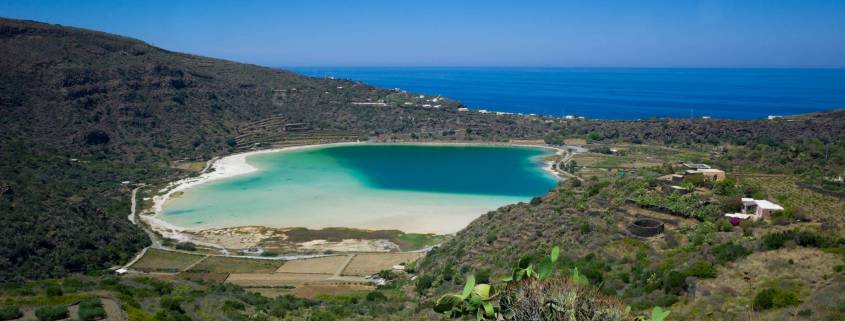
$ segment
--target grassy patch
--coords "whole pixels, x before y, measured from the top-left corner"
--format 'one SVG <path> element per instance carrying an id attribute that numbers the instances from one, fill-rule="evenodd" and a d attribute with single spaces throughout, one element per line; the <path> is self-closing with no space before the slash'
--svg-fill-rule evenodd
<path id="1" fill-rule="evenodd" d="M 178 272 L 203 257 L 201 255 L 197 255 L 154 249 L 149 249 L 143 257 L 130 268 L 143 271 L 146 270 L 162 272 Z"/>
<path id="2" fill-rule="evenodd" d="M 296 228 L 286 232 L 287 240 L 294 243 L 306 242 L 316 240 L 325 240 L 333 242 L 337 242 L 346 239 L 394 239 L 403 233 L 397 230 L 381 230 L 375 231 L 350 228 L 326 228 L 318 230 L 313 230 L 305 228 Z"/>
<path id="3" fill-rule="evenodd" d="M 189 272 L 231 273 L 271 273 L 277 270 L 285 262 L 281 260 L 255 259 L 234 258 L 211 256 L 195 266 Z"/>
<path id="4" fill-rule="evenodd" d="M 429 234 L 407 233 L 408 234 L 403 234 L 392 240 L 397 244 L 398 244 L 403 251 L 412 251 L 439 244 L 447 240 L 447 237 L 443 235 Z"/>

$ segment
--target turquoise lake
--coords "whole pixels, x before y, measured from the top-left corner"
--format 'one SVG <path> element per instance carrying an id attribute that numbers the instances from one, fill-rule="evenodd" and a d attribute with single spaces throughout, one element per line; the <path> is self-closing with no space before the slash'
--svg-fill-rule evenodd
<path id="1" fill-rule="evenodd" d="M 542 157 L 553 154 L 549 149 L 525 147 L 478 145 L 409 145 L 355 144 L 316 147 L 252 155 L 246 161 L 260 170 L 247 174 L 210 182 L 188 189 L 181 196 L 168 200 L 159 218 L 175 225 L 193 229 L 259 225 L 275 227 L 351 227 L 373 229 L 398 229 L 408 232 L 452 233 L 461 229 L 478 216 L 504 205 L 529 200 L 534 196 L 543 195 L 557 184 L 557 179 L 544 168 Z"/>

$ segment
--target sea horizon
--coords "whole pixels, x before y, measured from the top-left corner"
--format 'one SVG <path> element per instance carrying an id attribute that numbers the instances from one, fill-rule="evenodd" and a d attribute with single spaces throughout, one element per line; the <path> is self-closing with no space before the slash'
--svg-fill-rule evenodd
<path id="1" fill-rule="evenodd" d="M 839 68 L 711 67 L 599 67 L 467 66 L 371 66 L 367 67 L 349 66 L 301 67 L 288 66 L 279 68 L 318 78 L 330 77 L 348 79 L 388 89 L 399 89 L 421 94 L 448 97 L 459 101 L 471 109 L 552 116 L 581 116 L 593 119 L 624 120 L 667 118 L 765 119 L 769 116 L 787 116 L 845 108 L 845 69 Z"/>

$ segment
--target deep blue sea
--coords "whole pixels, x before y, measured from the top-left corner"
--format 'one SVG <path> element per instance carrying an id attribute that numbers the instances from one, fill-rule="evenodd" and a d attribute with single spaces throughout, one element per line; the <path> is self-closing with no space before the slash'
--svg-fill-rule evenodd
<path id="1" fill-rule="evenodd" d="M 653 69 L 631 68 L 494 68 L 434 67 L 297 67 L 289 69 L 311 76 L 347 78 L 386 88 L 400 88 L 411 92 L 445 96 L 456 99 L 473 109 L 551 115 L 573 115 L 604 119 L 640 119 L 654 117 L 670 117 L 681 118 L 710 116 L 714 118 L 749 119 L 766 117 L 770 115 L 786 115 L 845 108 L 845 69 Z"/>

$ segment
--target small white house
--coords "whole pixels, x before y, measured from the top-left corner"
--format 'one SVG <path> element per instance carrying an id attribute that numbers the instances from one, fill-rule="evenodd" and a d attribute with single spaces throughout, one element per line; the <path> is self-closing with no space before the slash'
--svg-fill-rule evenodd
<path id="1" fill-rule="evenodd" d="M 469 109 L 465 107 L 461 107 L 456 110 L 463 112 L 468 112 L 469 110 Z"/>
<path id="2" fill-rule="evenodd" d="M 742 198 L 742 213 L 737 213 L 725 214 L 726 217 L 734 218 L 758 220 L 761 219 L 770 219 L 775 212 L 783 211 L 785 209 L 779 205 L 767 200 L 756 200 L 752 198 Z"/>

